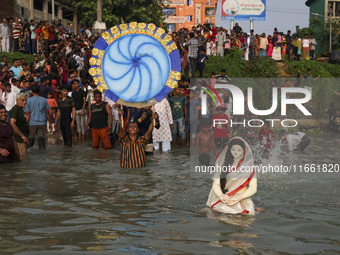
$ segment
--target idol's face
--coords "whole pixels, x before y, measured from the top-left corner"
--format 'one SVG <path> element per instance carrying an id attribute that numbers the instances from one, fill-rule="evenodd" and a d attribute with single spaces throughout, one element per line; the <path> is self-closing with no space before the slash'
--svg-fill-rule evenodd
<path id="1" fill-rule="evenodd" d="M 243 157 L 244 149 L 239 145 L 233 145 L 231 148 L 231 153 L 235 160 L 236 159 L 241 159 Z"/>

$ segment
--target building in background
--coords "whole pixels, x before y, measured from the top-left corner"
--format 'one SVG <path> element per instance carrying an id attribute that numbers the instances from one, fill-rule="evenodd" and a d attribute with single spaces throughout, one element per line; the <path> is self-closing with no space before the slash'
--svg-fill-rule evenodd
<path id="1" fill-rule="evenodd" d="M 312 20 L 313 16 L 315 19 L 319 19 L 324 22 L 325 20 L 326 22 L 326 18 L 332 17 L 333 18 L 340 18 L 340 0 L 309 0 L 305 3 L 309 8 L 310 6 L 310 15 Z"/>
<path id="2" fill-rule="evenodd" d="M 330 44 L 330 40 L 332 40 L 332 44 L 338 44 L 338 39 L 338 35 L 335 35 L 335 31 L 338 26 L 340 15 L 340 0 L 308 0 L 304 3 L 310 8 L 310 14 L 309 25 L 316 33 L 317 44 L 316 49 L 319 53 L 329 52 L 331 47 Z M 330 26 L 330 21 L 333 26 L 331 30 Z M 332 39 L 330 38 L 330 34 L 332 35 Z"/>
<path id="3" fill-rule="evenodd" d="M 197 25 L 206 23 L 215 24 L 215 13 L 217 4 L 217 0 L 163 0 L 164 7 L 163 12 L 166 17 L 165 22 L 167 27 L 169 31 L 175 31 L 181 28 L 187 28 L 191 29 L 192 27 Z"/>
<path id="4" fill-rule="evenodd" d="M 17 17 L 23 20 L 25 19 L 39 21 L 45 20 L 49 22 L 54 21 L 62 20 L 62 24 L 66 26 L 67 22 L 73 24 L 72 32 L 78 33 L 79 27 L 77 14 L 74 8 L 68 4 L 63 2 L 64 1 L 55 0 L 54 7 L 55 13 L 55 17 L 52 17 L 52 6 L 51 1 L 47 0 L 0 0 L 1 5 L 0 14 L 1 18 Z"/>

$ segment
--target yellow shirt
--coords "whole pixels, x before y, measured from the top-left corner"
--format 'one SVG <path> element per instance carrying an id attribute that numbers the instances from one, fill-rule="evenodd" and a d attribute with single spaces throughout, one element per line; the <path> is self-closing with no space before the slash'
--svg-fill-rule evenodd
<path id="1" fill-rule="evenodd" d="M 49 37 L 48 27 L 43 26 L 42 29 L 43 37 L 46 41 L 47 39 L 48 41 Z"/>
<path id="2" fill-rule="evenodd" d="M 23 69 L 20 73 L 20 78 L 22 75 L 26 75 L 29 74 L 29 71 L 23 71 Z"/>

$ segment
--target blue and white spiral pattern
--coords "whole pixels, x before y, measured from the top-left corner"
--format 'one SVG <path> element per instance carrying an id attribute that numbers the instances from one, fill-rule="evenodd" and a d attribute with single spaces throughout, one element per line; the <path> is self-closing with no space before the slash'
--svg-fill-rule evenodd
<path id="1" fill-rule="evenodd" d="M 101 67 L 104 79 L 110 90 L 119 97 L 124 100 L 131 102 L 139 102 L 151 99 L 161 91 L 165 85 L 169 77 L 171 70 L 171 62 L 168 54 L 163 45 L 153 37 L 141 34 L 130 34 L 115 40 L 105 51 Z"/>

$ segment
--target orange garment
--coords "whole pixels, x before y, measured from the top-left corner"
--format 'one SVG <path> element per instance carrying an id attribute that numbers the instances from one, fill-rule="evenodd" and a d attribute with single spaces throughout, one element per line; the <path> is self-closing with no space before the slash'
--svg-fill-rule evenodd
<path id="1" fill-rule="evenodd" d="M 55 99 L 54 98 L 50 99 L 49 98 L 47 99 L 50 109 L 56 107 L 57 107 L 57 103 Z"/>
<path id="2" fill-rule="evenodd" d="M 106 128 L 98 129 L 91 129 L 92 132 L 92 136 L 93 148 L 99 148 L 100 146 L 100 140 L 102 141 L 105 149 L 112 149 L 111 143 L 109 137 L 109 132 L 107 126 Z"/>
<path id="3" fill-rule="evenodd" d="M 54 120 L 55 118 L 55 113 L 54 109 L 57 107 L 57 103 L 55 99 L 54 98 L 52 99 L 47 98 L 48 103 L 50 108 L 50 110 L 48 110 L 48 112 L 51 116 L 51 118 L 52 116 Z"/>
<path id="4" fill-rule="evenodd" d="M 48 27 L 43 26 L 42 28 L 43 38 L 46 40 L 50 39 L 49 38 L 49 34 Z"/>

